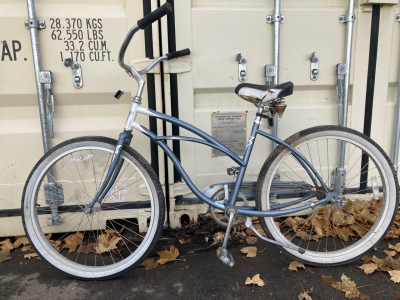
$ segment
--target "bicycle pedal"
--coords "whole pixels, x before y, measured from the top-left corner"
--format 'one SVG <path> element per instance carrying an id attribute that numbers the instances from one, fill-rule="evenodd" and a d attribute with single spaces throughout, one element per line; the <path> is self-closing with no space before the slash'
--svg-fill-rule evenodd
<path id="1" fill-rule="evenodd" d="M 226 265 L 233 267 L 235 263 L 233 257 L 227 250 L 228 249 L 224 249 L 221 247 L 219 247 L 217 251 L 217 257 Z"/>

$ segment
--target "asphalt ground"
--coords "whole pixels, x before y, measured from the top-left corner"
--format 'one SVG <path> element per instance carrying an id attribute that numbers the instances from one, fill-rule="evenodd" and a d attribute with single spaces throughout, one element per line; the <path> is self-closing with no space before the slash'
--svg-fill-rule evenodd
<path id="1" fill-rule="evenodd" d="M 231 247 L 230 252 L 234 257 L 236 265 L 232 268 L 224 265 L 217 258 L 215 249 L 211 250 L 193 253 L 181 253 L 180 257 L 187 261 L 176 261 L 168 263 L 150 271 L 143 268 L 138 268 L 116 279 L 105 281 L 79 281 L 65 276 L 42 261 L 35 258 L 28 260 L 23 257 L 24 253 L 19 250 L 11 252 L 13 259 L 0 264 L 0 299 L 33 299 L 60 299 L 64 300 L 71 299 L 175 299 L 298 299 L 298 295 L 303 291 L 313 287 L 313 291 L 310 295 L 313 300 L 320 299 L 346 299 L 343 292 L 321 283 L 320 279 L 322 275 L 326 275 L 339 282 L 342 273 L 351 278 L 359 287 L 360 292 L 369 296 L 373 299 L 397 299 L 392 292 L 400 292 L 400 285 L 389 280 L 389 274 L 377 272 L 367 276 L 357 267 L 362 265 L 361 259 L 345 266 L 327 268 L 306 266 L 306 270 L 300 269 L 296 272 L 288 269 L 289 264 L 292 260 L 279 251 L 275 246 L 259 240 L 255 246 L 260 251 L 255 258 L 247 258 L 239 250 L 247 245 L 238 245 Z M 266 285 L 262 287 L 245 286 L 246 277 L 252 277 L 258 273 Z M 369 255 L 375 255 L 381 258 L 385 257 L 382 251 L 387 248 L 388 243 L 394 244 L 399 243 L 399 239 L 382 242 L 377 251 L 373 251 Z"/>

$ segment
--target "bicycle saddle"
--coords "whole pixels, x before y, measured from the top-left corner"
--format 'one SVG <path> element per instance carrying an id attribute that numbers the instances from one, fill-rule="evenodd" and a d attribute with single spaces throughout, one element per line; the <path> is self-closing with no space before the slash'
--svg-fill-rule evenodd
<path id="1" fill-rule="evenodd" d="M 293 92 L 293 82 L 286 82 L 275 86 L 269 87 L 265 85 L 257 85 L 253 84 L 245 83 L 240 84 L 236 87 L 235 92 L 238 96 L 252 103 L 257 105 L 262 103 L 291 95 Z"/>

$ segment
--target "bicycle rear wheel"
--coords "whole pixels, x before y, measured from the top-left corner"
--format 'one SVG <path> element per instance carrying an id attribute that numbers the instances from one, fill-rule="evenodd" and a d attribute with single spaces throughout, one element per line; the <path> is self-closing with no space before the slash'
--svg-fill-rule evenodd
<path id="1" fill-rule="evenodd" d="M 32 171 L 25 185 L 22 201 L 23 222 L 26 234 L 31 244 L 38 255 L 54 267 L 70 276 L 81 279 L 109 279 L 123 274 L 140 264 L 154 247 L 160 235 L 164 221 L 165 207 L 162 189 L 158 179 L 151 167 L 140 154 L 129 147 L 124 147 L 121 156 L 123 163 L 121 170 L 113 186 L 101 204 L 96 204 L 90 214 L 84 212 L 86 206 L 91 202 L 102 183 L 109 168 L 117 141 L 103 137 L 83 137 L 67 141 L 55 147 L 42 157 Z M 51 202 L 59 202 L 58 211 L 60 220 L 51 215 Z"/>
<path id="2" fill-rule="evenodd" d="M 312 265 L 325 266 L 340 265 L 353 261 L 372 249 L 385 237 L 395 218 L 398 205 L 398 182 L 391 162 L 382 149 L 373 141 L 359 132 L 339 126 L 321 126 L 304 130 L 288 138 L 286 142 L 300 152 L 315 168 L 331 191 L 335 189 L 335 183 L 338 176 L 339 147 L 342 142 L 345 146 L 345 175 L 343 197 L 340 203 L 330 202 L 315 208 L 274 218 L 260 218 L 261 223 L 268 236 L 283 243 L 295 245 L 305 249 L 305 254 L 286 248 L 279 247 L 282 251 L 298 260 Z M 256 205 L 259 210 L 282 210 L 292 208 L 323 199 L 325 195 L 322 189 L 317 188 L 299 162 L 291 155 L 292 151 L 280 145 L 273 152 L 265 163 L 260 173 L 256 189 Z M 280 177 L 280 187 L 278 191 L 272 184 L 274 175 Z M 306 196 L 311 197 L 301 203 L 289 203 Z M 377 191 L 373 193 L 372 186 L 377 186 Z"/>

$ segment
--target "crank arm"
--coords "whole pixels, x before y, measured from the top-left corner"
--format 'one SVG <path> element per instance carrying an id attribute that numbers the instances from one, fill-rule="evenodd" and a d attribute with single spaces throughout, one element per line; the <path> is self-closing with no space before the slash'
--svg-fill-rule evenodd
<path id="1" fill-rule="evenodd" d="M 261 239 L 274 244 L 294 250 L 298 251 L 300 254 L 304 254 L 306 251 L 305 249 L 291 245 L 286 244 L 270 239 L 263 236 L 259 233 L 257 229 L 256 230 L 252 224 L 251 216 L 246 218 L 245 227 L 249 228 Z"/>

